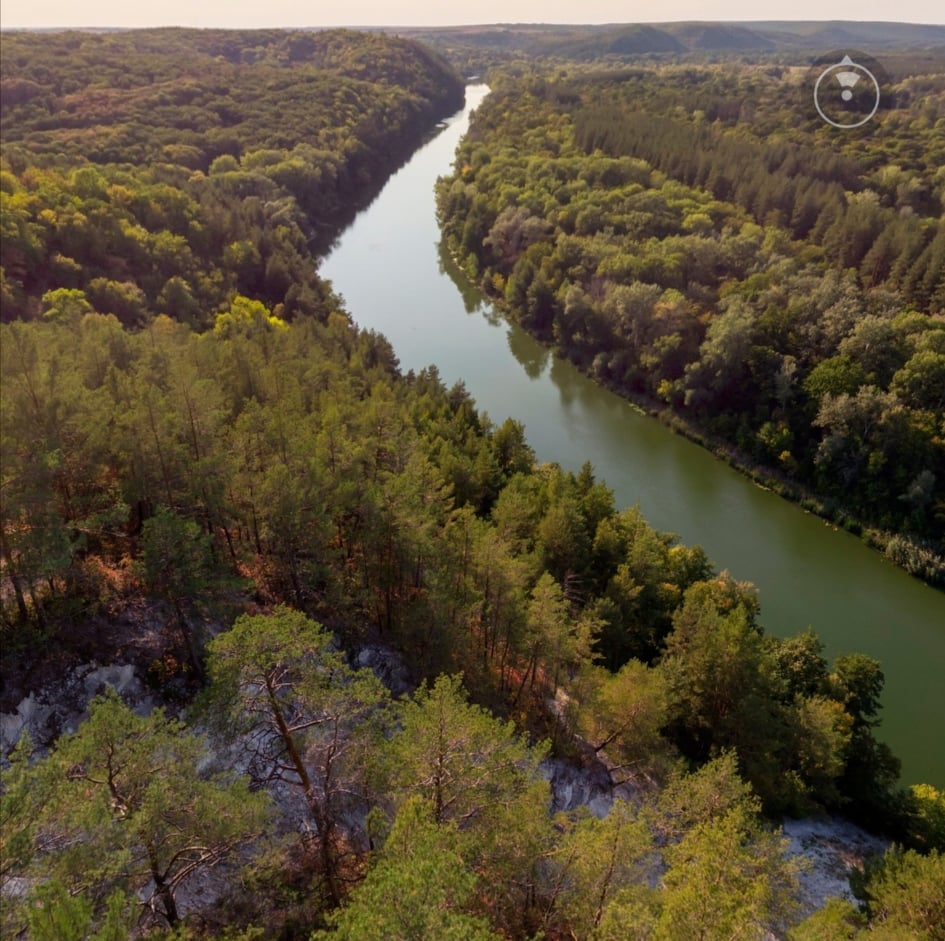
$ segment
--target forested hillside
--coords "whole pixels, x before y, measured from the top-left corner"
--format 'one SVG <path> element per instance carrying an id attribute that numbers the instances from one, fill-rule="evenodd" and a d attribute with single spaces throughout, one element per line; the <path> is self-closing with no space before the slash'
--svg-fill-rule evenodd
<path id="1" fill-rule="evenodd" d="M 0 842 L 1 933 L 38 939 L 569 938 L 816 937 L 934 932 L 941 921 L 945 798 L 931 787 L 901 788 L 897 760 L 876 736 L 883 685 L 881 664 L 855 653 L 828 662 L 810 630 L 782 640 L 767 636 L 757 593 L 615 500 L 589 465 L 574 473 L 537 462 L 518 421 L 488 422 L 460 384 L 446 389 L 433 368 L 403 375 L 385 338 L 356 328 L 315 272 L 318 226 L 336 232 L 345 202 L 367 192 L 456 100 L 456 77 L 420 46 L 361 34 L 157 33 L 4 37 L 3 189 L 4 289 L 0 345 L 3 726 L 26 693 L 68 685 L 78 663 L 129 664 L 161 708 L 138 711 L 103 689 L 78 727 L 36 726 L 3 760 Z M 797 869 L 771 819 L 824 810 L 844 813 L 904 842 L 861 874 L 862 911 L 839 901 L 801 922 Z M 611 811 L 601 818 L 554 796 L 548 778 L 560 766 L 604 778 Z"/>
<path id="2" fill-rule="evenodd" d="M 832 48 L 867 50 L 886 57 L 906 50 L 913 63 L 927 52 L 940 54 L 945 41 L 945 25 L 852 21 L 791 21 L 734 22 L 691 22 L 579 25 L 505 23 L 451 27 L 420 27 L 396 28 L 396 33 L 421 40 L 442 53 L 465 74 L 485 74 L 491 67 L 528 60 L 540 62 L 544 68 L 549 62 L 636 63 L 646 60 L 700 62 L 715 61 L 736 56 L 750 62 L 777 60 L 792 65 Z"/>
<path id="3" fill-rule="evenodd" d="M 945 72 L 941 63 L 935 73 L 903 76 L 890 92 L 890 108 L 875 125 L 844 135 L 818 120 L 797 71 L 776 66 L 658 67 L 573 72 L 570 77 L 500 77 L 458 153 L 455 175 L 440 186 L 439 203 L 449 246 L 485 291 L 505 305 L 517 320 L 601 382 L 686 421 L 693 430 L 790 492 L 792 482 L 819 496 L 821 511 L 859 530 L 859 523 L 898 534 L 886 543 L 888 556 L 932 582 L 945 580 L 945 227 L 943 223 Z"/>
<path id="4" fill-rule="evenodd" d="M 625 937 L 625 922 L 643 918 L 657 937 L 677 938 L 694 917 L 735 925 L 784 926 L 794 918 L 794 872 L 758 814 L 840 810 L 927 848 L 941 839 L 935 790 L 899 791 L 896 759 L 874 737 L 883 682 L 879 663 L 857 654 L 826 662 L 811 632 L 781 641 L 767 635 L 753 589 L 716 573 L 702 551 L 651 530 L 635 509 L 620 511 L 588 467 L 576 475 L 536 464 L 515 421 L 486 426 L 461 388 L 445 389 L 433 373 L 402 377 L 384 339 L 357 331 L 339 314 L 287 324 L 246 300 L 201 334 L 164 316 L 134 333 L 109 314 L 90 312 L 54 322 L 2 325 L 5 578 L 2 670 L 15 687 L 88 658 L 131 660 L 154 691 L 176 707 L 209 681 L 207 715 L 234 744 L 211 766 L 203 739 L 156 714 L 139 721 L 116 700 L 103 700 L 89 721 L 28 771 L 18 763 L 5 777 L 5 878 L 55 877 L 34 899 L 93 925 L 138 917 L 127 893 L 144 891 L 157 923 L 204 922 L 213 937 L 228 923 L 302 938 L 352 893 L 332 922 L 341 938 L 389 937 L 385 913 L 406 885 L 443 901 L 396 916 L 423 918 L 428 938 L 455 921 L 494 936 L 527 937 L 544 925 L 549 937 L 588 936 L 600 921 L 600 937 Z M 613 781 L 631 783 L 647 810 L 619 806 L 604 820 L 548 817 L 549 785 L 536 769 L 550 747 L 560 756 L 606 757 Z M 353 671 L 327 636 L 301 613 L 331 625 L 344 650 L 375 642 L 402 652 L 414 682 L 459 674 L 477 702 L 516 722 L 537 746 L 468 704 L 458 680 L 438 680 L 430 693 L 396 706 L 369 670 Z M 696 915 L 687 894 L 709 877 L 698 860 L 726 852 L 725 883 Z M 186 888 L 220 863 L 224 902 L 218 911 L 195 903 Z M 266 824 L 268 789 L 249 800 L 234 767 L 248 769 L 254 788 L 282 780 L 276 822 Z M 13 906 L 7 924 L 43 924 L 39 914 Z M 762 879 L 766 896 L 743 898 L 739 887 Z M 429 776 L 442 760 L 450 766 L 436 787 Z M 611 872 L 610 846 L 620 846 L 620 868 Z M 650 872 L 662 872 L 658 891 L 645 888 Z M 127 818 L 140 845 L 120 836 Z M 268 850 L 261 833 L 285 834 Z"/>
<path id="5" fill-rule="evenodd" d="M 4 34 L 2 86 L 3 198 L 3 319 L 53 317 L 74 309 L 112 313 L 125 325 L 141 326 L 160 313 L 205 328 L 237 293 L 263 303 L 288 319 L 301 315 L 325 316 L 331 306 L 315 273 L 315 256 L 370 197 L 436 121 L 458 109 L 464 97 L 460 80 L 437 56 L 415 42 L 363 34 L 154 30 L 100 35 L 74 33 Z"/>

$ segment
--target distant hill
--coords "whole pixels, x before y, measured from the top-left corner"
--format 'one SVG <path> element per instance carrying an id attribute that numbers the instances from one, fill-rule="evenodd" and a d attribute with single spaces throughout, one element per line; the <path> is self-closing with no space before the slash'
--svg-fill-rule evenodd
<path id="1" fill-rule="evenodd" d="M 945 26 L 941 25 L 881 22 L 825 21 L 762 21 L 741 24 L 746 27 L 770 39 L 779 45 L 825 46 L 834 43 L 855 42 L 861 46 L 927 47 L 945 44 Z"/>
<path id="2" fill-rule="evenodd" d="M 549 50 L 559 55 L 577 59 L 590 59 L 608 55 L 629 56 L 657 53 L 684 53 L 690 48 L 667 31 L 647 25 L 634 25 L 613 31 L 609 30 L 580 40 L 570 40 L 549 44 Z"/>
<path id="3" fill-rule="evenodd" d="M 734 53 L 828 52 L 838 48 L 945 51 L 945 26 L 881 22 L 828 21 L 753 21 L 749 22 L 691 22 L 654 24 L 564 25 L 536 24 L 503 24 L 434 28 L 397 28 L 390 31 L 426 41 L 462 65 L 482 67 L 514 57 L 547 56 L 580 61 L 618 57 L 628 59 L 641 56 Z"/>
<path id="4" fill-rule="evenodd" d="M 749 28 L 723 23 L 682 23 L 666 25 L 667 32 L 676 38 L 682 47 L 689 51 L 721 51 L 772 50 L 777 46 L 776 42 Z"/>

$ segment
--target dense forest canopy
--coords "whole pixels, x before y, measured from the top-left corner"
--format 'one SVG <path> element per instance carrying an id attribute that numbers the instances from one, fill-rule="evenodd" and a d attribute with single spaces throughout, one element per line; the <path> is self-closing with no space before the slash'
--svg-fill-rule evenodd
<path id="1" fill-rule="evenodd" d="M 411 41 L 364 34 L 155 30 L 104 34 L 5 34 L 2 79 L 3 317 L 33 319 L 87 304 L 138 327 L 160 313 L 206 328 L 238 292 L 290 319 L 300 314 L 324 317 L 330 308 L 323 285 L 314 277 L 315 257 L 436 120 L 458 108 L 464 95 L 458 78 L 434 53 Z"/>
<path id="2" fill-rule="evenodd" d="M 880 663 L 855 653 L 828 662 L 810 630 L 782 640 L 766 635 L 757 593 L 615 500 L 588 464 L 577 473 L 538 463 L 514 417 L 497 424 L 480 414 L 462 384 L 447 389 L 433 368 L 403 375 L 385 338 L 356 328 L 315 271 L 320 226 L 334 236 L 348 204 L 368 194 L 462 93 L 454 73 L 418 44 L 366 35 L 164 31 L 3 37 L 3 316 L 0 357 L 3 711 L 44 682 L 63 683 L 76 663 L 130 662 L 162 707 L 140 714 L 106 690 L 74 733 L 44 726 L 4 756 L 0 874 L 3 934 L 41 939 L 200 938 L 652 938 L 709 937 L 933 932 L 941 917 L 945 798 L 932 787 L 901 788 L 896 757 L 875 736 L 884 679 Z M 771 818 L 825 810 L 846 813 L 903 841 L 861 878 L 861 909 L 838 901 L 800 923 L 798 873 Z M 601 819 L 558 800 L 548 781 L 553 761 L 599 771 L 624 794 Z M 487 226 L 488 246 L 533 247 L 551 231 L 534 208 Z M 523 101 L 554 116 L 548 136 L 571 134 L 560 96 L 532 92 Z M 485 151 L 480 128 L 469 170 L 508 160 L 510 193 L 518 185 L 512 150 Z M 610 170 L 652 188 L 640 157 L 594 157 Z M 748 216 L 684 190 L 709 221 Z M 932 332 L 931 318 L 918 312 L 910 336 Z M 399 682 L 369 665 L 393 657 Z"/>
<path id="3" fill-rule="evenodd" d="M 2 325 L 6 575 L 15 589 L 4 609 L 4 671 L 7 677 L 103 655 L 96 633 L 114 638 L 159 694 L 175 705 L 208 680 L 207 724 L 236 739 L 255 788 L 279 779 L 297 798 L 288 813 L 322 838 L 290 836 L 238 877 L 262 887 L 249 898 L 234 884 L 225 907 L 239 925 L 319 924 L 358 883 L 369 858 L 371 875 L 329 921 L 351 938 L 381 917 L 404 879 L 430 879 L 445 901 L 424 917 L 473 919 L 506 937 L 528 937 L 541 925 L 555 938 L 606 919 L 643 919 L 668 939 L 693 917 L 686 887 L 709 877 L 694 861 L 729 845 L 731 869 L 703 915 L 725 924 L 783 926 L 794 920 L 795 873 L 759 814 L 840 810 L 927 850 L 941 840 L 937 791 L 899 789 L 896 758 L 874 736 L 884 678 L 879 663 L 855 653 L 828 663 L 810 631 L 782 640 L 766 635 L 756 593 L 714 569 L 703 553 L 649 527 L 636 509 L 620 511 L 587 466 L 578 475 L 535 462 L 517 422 L 489 425 L 460 387 L 446 389 L 433 371 L 402 377 L 384 339 L 356 331 L 341 314 L 285 324 L 259 308 L 250 316 L 227 319 L 203 334 L 163 316 L 137 332 L 96 311 L 58 322 Z M 58 912 L 80 898 L 88 924 L 135 915 L 127 893 L 146 890 L 154 920 L 177 923 L 178 898 L 195 874 L 257 846 L 267 807 L 243 797 L 231 763 L 209 764 L 208 744 L 193 731 L 168 732 L 157 713 L 143 725 L 106 700 L 78 732 L 29 769 L 15 763 L 7 784 L 8 877 L 56 879 L 38 898 Z M 558 755 L 607 760 L 610 775 L 645 798 L 646 812 L 620 806 L 605 824 L 578 817 L 553 824 L 547 780 L 536 770 L 550 746 Z M 370 670 L 352 671 L 332 638 L 301 612 L 331 625 L 344 649 L 357 650 L 369 641 L 402 651 L 414 680 L 460 674 L 476 700 L 548 744 L 537 748 L 466 702 L 459 680 L 440 680 L 399 718 Z M 481 811 L 470 788 L 483 777 L 481 760 L 448 771 L 449 791 L 429 788 L 441 734 L 437 716 L 457 738 L 448 755 L 496 753 L 495 783 L 484 783 Z M 79 799 L 111 775 L 105 754 L 123 768 L 116 787 L 137 834 L 130 859 L 111 854 L 124 821 L 104 795 L 91 804 Z M 191 866 L 171 851 L 149 864 L 148 847 L 168 846 L 162 800 L 182 807 L 173 831 L 205 848 Z M 144 599 L 163 630 L 157 655 L 145 642 L 152 629 L 127 614 Z M 368 850 L 383 819 L 407 843 L 375 858 Z M 136 770 L 159 761 L 176 770 L 163 789 Z M 639 879 L 654 868 L 667 870 L 659 891 L 638 897 Z M 739 886 L 760 876 L 772 895 L 740 902 Z M 292 605 L 273 615 L 242 615 L 234 629 L 213 636 L 241 610 L 269 610 L 280 601 Z M 604 847 L 628 841 L 618 874 L 610 874 Z M 221 912 L 200 911 L 213 937 L 229 919 Z M 587 885 L 608 886 L 599 907 L 587 909 Z M 437 868 L 403 871 L 419 853 Z M 14 906 L 11 925 L 36 916 Z M 205 779 L 187 767 L 218 767 Z M 702 779 L 682 773 L 708 763 Z M 229 829 L 208 828 L 207 813 Z"/>
<path id="4" fill-rule="evenodd" d="M 866 525 L 898 534 L 886 542 L 889 556 L 932 582 L 945 580 L 945 222 L 945 64 L 934 72 L 906 76 L 888 92 L 889 108 L 875 127 L 842 134 L 820 120 L 803 92 L 801 72 L 776 65 L 658 66 L 577 69 L 547 75 L 528 65 L 499 74 L 458 154 L 455 174 L 440 184 L 439 203 L 449 244 L 468 272 L 521 323 L 601 382 L 682 418 L 723 446 L 734 446 L 746 464 L 760 465 L 787 487 L 794 481 L 818 495 L 827 514 L 847 513 Z"/>

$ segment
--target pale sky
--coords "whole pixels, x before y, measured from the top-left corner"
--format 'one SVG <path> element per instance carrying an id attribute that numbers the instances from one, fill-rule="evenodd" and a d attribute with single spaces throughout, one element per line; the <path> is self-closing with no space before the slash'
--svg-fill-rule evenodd
<path id="1" fill-rule="evenodd" d="M 229 28 L 391 25 L 450 25 L 488 23 L 610 23 L 665 22 L 683 20 L 749 20 L 786 19 L 884 21 L 945 24 L 945 0 L 779 0 L 762 5 L 758 0 L 627 0 L 479 0 L 463 4 L 444 0 L 340 0 L 336 2 L 292 0 L 163 0 L 153 3 L 119 0 L 1 0 L 0 24 L 3 28 L 85 26 L 145 27 L 169 25 Z"/>

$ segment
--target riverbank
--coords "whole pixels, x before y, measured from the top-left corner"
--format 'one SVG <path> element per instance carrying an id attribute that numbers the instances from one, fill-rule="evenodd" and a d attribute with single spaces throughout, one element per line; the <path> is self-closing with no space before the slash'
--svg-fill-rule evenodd
<path id="1" fill-rule="evenodd" d="M 869 547 L 881 553 L 885 559 L 931 587 L 945 591 L 945 558 L 905 535 L 878 529 L 867 524 L 843 508 L 831 505 L 795 480 L 769 467 L 758 464 L 729 444 L 711 436 L 705 431 L 664 405 L 632 395 L 607 383 L 600 383 L 611 391 L 627 399 L 644 413 L 707 450 L 756 484 L 799 506 L 805 511 L 822 519 L 825 524 L 858 537 Z M 582 370 L 595 383 L 601 380 Z"/>
<path id="2" fill-rule="evenodd" d="M 705 449 L 757 485 L 797 505 L 806 512 L 823 520 L 824 524 L 855 536 L 871 549 L 880 553 L 886 561 L 932 588 L 945 592 L 945 556 L 906 534 L 882 530 L 865 522 L 845 508 L 827 501 L 805 487 L 799 482 L 772 468 L 753 461 L 730 443 L 717 438 L 664 403 L 634 392 L 591 371 L 580 362 L 562 355 L 558 349 L 526 329 L 516 317 L 505 299 L 483 291 L 453 251 L 447 247 L 447 252 L 457 271 L 473 289 L 483 294 L 505 319 L 523 329 L 552 355 L 567 362 L 596 384 L 622 398 L 641 414 L 655 419 L 668 429 Z"/>
<path id="3" fill-rule="evenodd" d="M 766 635 L 788 638 L 811 628 L 822 640 L 827 659 L 859 651 L 881 663 L 885 678 L 881 737 L 902 760 L 902 781 L 945 786 L 945 755 L 940 746 L 945 729 L 939 664 L 945 660 L 945 593 L 930 590 L 895 566 L 889 565 L 863 542 L 749 480 L 704 449 L 664 425 L 551 354 L 529 334 L 493 309 L 444 252 L 434 207 L 433 183 L 448 171 L 471 110 L 482 100 L 484 88 L 467 89 L 467 106 L 389 182 L 384 191 L 343 236 L 321 267 L 359 327 L 386 336 L 402 371 L 417 374 L 433 366 L 447 387 L 460 384 L 496 426 L 509 416 L 521 424 L 537 459 L 576 473 L 589 461 L 620 507 L 638 506 L 651 525 L 690 546 L 701 545 L 717 568 L 757 587 Z"/>

